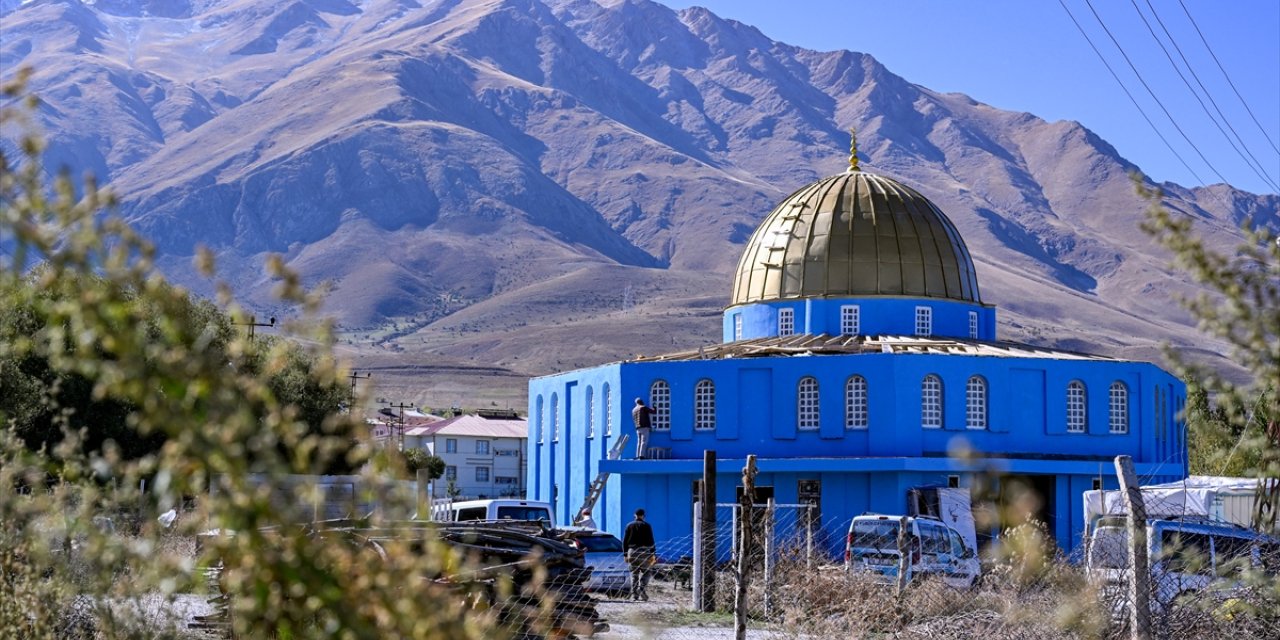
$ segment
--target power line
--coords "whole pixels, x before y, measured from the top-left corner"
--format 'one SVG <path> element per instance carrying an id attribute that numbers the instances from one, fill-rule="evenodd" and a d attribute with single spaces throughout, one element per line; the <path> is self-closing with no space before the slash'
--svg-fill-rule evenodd
<path id="1" fill-rule="evenodd" d="M 1229 184 L 1228 180 L 1222 175 L 1184 131 L 1174 118 L 1143 77 L 1118 41 L 1102 19 L 1092 4 L 1091 0 L 1084 1 L 1100 25 L 1121 54 L 1135 75 L 1178 132 L 1216 176 L 1224 183 Z"/>
<path id="2" fill-rule="evenodd" d="M 1196 180 L 1199 184 L 1203 185 L 1204 181 L 1190 166 L 1165 137 L 1154 123 L 1117 74 L 1066 5 L 1064 0 L 1058 0 L 1064 10 L 1108 71 L 1157 136 L 1178 160 Z"/>
<path id="3" fill-rule="evenodd" d="M 1209 119 L 1222 134 L 1232 148 L 1258 177 L 1265 183 L 1273 189 L 1280 193 L 1280 185 L 1277 185 L 1266 173 L 1260 161 L 1248 150 L 1246 145 L 1243 153 L 1240 148 L 1210 111 L 1204 101 L 1193 87 L 1173 58 L 1161 39 L 1157 35 L 1144 13 L 1141 10 L 1136 0 L 1130 0 L 1131 3 L 1154 39 L 1183 83 L 1196 99 Z M 1165 28 L 1164 32 L 1176 48 L 1176 42 Z M 1218 113 L 1230 128 L 1230 123 L 1226 121 L 1226 118 L 1219 108 Z M 1201 83 L 1201 87 L 1212 103 L 1212 98 Z M 1190 71 L 1190 66 L 1187 62 L 1185 56 L 1182 59 Z M 1150 0 L 1146 0 L 1149 7 L 1151 6 Z M 1239 144 L 1244 145 L 1243 139 Z M 1163 22 L 1161 23 L 1162 29 L 1164 28 Z M 1218 106 L 1214 103 L 1215 108 Z M 1234 134 L 1234 127 L 1232 131 Z M 1154 14 L 1154 8 L 1152 10 Z M 1179 48 L 1180 56 L 1181 52 Z"/>
<path id="4" fill-rule="evenodd" d="M 1181 6 L 1206 48 L 1231 87 L 1249 114 L 1255 124 L 1263 134 L 1274 149 L 1280 154 L 1280 149 L 1260 123 L 1232 80 L 1212 49 L 1204 35 L 1182 0 L 1178 0 Z"/>

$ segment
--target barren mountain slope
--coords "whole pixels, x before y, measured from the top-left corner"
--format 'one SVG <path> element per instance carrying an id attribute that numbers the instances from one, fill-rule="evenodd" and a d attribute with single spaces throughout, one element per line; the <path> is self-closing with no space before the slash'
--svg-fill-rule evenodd
<path id="1" fill-rule="evenodd" d="M 977 263 L 984 300 L 1001 306 L 1002 337 L 1154 360 L 1163 340 L 1215 359 L 1222 346 L 1204 342 L 1170 297 L 1196 291 L 1137 228 L 1144 207 L 1128 176 L 1140 170 L 1078 122 L 1051 122 L 910 84 L 864 53 L 811 51 L 770 40 L 758 30 L 697 8 L 677 12 L 647 0 L 361 0 L 98 0 L 40 0 L 26 5 L 4 2 L 0 69 L 33 65 L 53 162 L 104 176 L 122 196 L 122 213 L 159 243 L 165 268 L 200 291 L 210 291 L 188 265 L 195 246 L 208 244 L 220 257 L 221 272 L 247 301 L 274 312 L 260 262 L 268 252 L 280 252 L 312 282 L 330 282 L 329 309 L 349 331 L 349 352 L 361 362 L 400 368 L 403 393 L 425 397 L 440 387 L 407 361 L 459 366 L 457 375 L 507 401 L 519 397 L 521 376 L 718 340 L 721 309 L 742 244 L 775 202 L 810 180 L 844 170 L 849 127 L 857 127 L 865 169 L 901 179 L 936 201 L 959 227 Z M 1246 216 L 1276 227 L 1280 199 L 1218 186 L 1192 189 L 1162 184 L 1169 206 L 1195 218 L 1212 243 L 1225 247 L 1240 238 L 1235 226 Z"/>

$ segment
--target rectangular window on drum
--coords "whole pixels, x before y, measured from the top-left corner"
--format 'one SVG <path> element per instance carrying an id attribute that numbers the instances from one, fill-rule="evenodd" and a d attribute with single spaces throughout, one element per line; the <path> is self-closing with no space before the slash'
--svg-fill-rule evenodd
<path id="1" fill-rule="evenodd" d="M 794 309 L 780 309 L 778 312 L 778 336 L 789 336 L 795 334 Z"/>

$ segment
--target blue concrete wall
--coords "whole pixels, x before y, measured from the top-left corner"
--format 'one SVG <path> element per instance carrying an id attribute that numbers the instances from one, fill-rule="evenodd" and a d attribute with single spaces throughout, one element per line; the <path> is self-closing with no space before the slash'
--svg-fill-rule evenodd
<path id="1" fill-rule="evenodd" d="M 1162 462 L 1178 467 L 1185 463 L 1185 443 L 1175 419 L 1186 392 L 1176 379 L 1151 364 L 1119 361 L 917 354 L 871 354 L 828 356 L 748 358 L 720 360 L 628 363 L 619 364 L 622 393 L 615 401 L 630 404 L 635 397 L 648 398 L 652 382 L 663 379 L 671 388 L 670 431 L 654 431 L 650 446 L 669 447 L 673 458 L 700 458 L 704 449 L 715 449 L 724 457 L 742 457 L 751 453 L 769 457 L 946 455 L 958 435 L 979 451 L 1001 455 L 1106 458 L 1125 452 L 1137 461 Z M 821 428 L 815 432 L 797 429 L 796 390 L 801 377 L 813 376 L 819 384 Z M 856 373 L 867 380 L 869 429 L 845 430 L 845 382 Z M 938 375 L 943 383 L 943 429 L 921 428 L 921 380 L 928 374 Z M 986 379 L 988 390 L 988 429 L 966 429 L 966 382 L 975 375 Z M 716 429 L 694 430 L 694 386 L 701 380 L 712 380 L 716 390 Z M 1086 385 L 1087 433 L 1068 433 L 1066 421 L 1067 383 L 1077 380 Z M 1109 433 L 1109 387 L 1118 380 L 1128 388 L 1129 433 Z M 1161 412 L 1156 411 L 1156 390 L 1161 388 Z"/>
<path id="2" fill-rule="evenodd" d="M 794 333 L 841 335 L 841 306 L 858 305 L 860 318 L 860 335 L 915 335 L 916 307 L 924 306 L 932 309 L 933 336 L 970 339 L 969 312 L 978 313 L 978 340 L 994 340 L 996 335 L 996 308 L 991 306 L 940 299 L 876 297 L 872 298 L 813 298 L 755 303 L 730 307 L 725 310 L 722 321 L 724 342 L 778 336 L 778 310 L 784 308 L 794 310 Z M 742 317 L 742 335 L 735 338 L 736 316 Z"/>
<path id="3" fill-rule="evenodd" d="M 529 426 L 527 481 L 527 498 L 551 502 L 558 524 L 569 524 L 586 497 L 591 483 L 599 472 L 599 464 L 623 432 L 633 433 L 628 404 L 624 413 L 617 391 L 620 387 L 618 364 L 533 379 L 530 383 L 528 422 Z M 611 483 L 596 505 L 592 515 L 599 525 L 618 522 L 619 483 Z M 560 431 L 558 439 L 552 432 L 553 419 L 558 419 Z M 557 415 L 552 414 L 552 396 L 555 396 Z M 589 418 L 587 411 L 588 403 L 593 407 Z"/>

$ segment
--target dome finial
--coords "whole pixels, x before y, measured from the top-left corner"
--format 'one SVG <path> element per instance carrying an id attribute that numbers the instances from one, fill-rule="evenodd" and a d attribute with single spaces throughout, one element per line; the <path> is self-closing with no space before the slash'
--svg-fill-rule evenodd
<path id="1" fill-rule="evenodd" d="M 860 171 L 859 166 L 857 146 L 856 135 L 856 130 L 852 126 L 849 130 L 851 135 L 850 152 L 849 162 L 850 166 L 848 170 L 852 172 L 856 171 Z"/>

